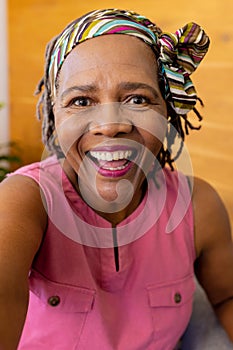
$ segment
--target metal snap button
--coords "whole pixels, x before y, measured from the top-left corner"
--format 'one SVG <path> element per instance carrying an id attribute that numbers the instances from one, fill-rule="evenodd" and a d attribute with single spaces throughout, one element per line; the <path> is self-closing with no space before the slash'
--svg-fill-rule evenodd
<path id="1" fill-rule="evenodd" d="M 60 301 L 60 297 L 58 296 L 51 296 L 48 300 L 49 305 L 54 306 L 52 307 L 59 305 Z"/>
<path id="2" fill-rule="evenodd" d="M 177 303 L 177 304 L 181 302 L 182 298 L 181 294 L 177 292 L 176 294 L 175 292 L 174 299 L 175 303 Z"/>

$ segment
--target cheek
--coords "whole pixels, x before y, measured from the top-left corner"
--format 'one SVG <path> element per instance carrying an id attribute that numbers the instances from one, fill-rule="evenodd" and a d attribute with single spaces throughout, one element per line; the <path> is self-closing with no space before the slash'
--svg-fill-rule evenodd
<path id="1" fill-rule="evenodd" d="M 147 148 L 152 152 L 154 156 L 157 156 L 161 148 L 163 143 L 158 139 L 153 137 L 152 140 L 148 140 Z"/>
<path id="2" fill-rule="evenodd" d="M 148 151 L 153 153 L 156 157 L 163 144 L 165 137 L 166 133 L 166 129 L 165 127 L 157 128 L 152 126 L 150 129 L 150 131 L 140 128 L 139 127 L 138 131 L 140 134 L 143 145 L 145 148 L 145 150 L 149 150 Z"/>
<path id="3" fill-rule="evenodd" d="M 146 142 L 152 146 L 155 142 L 157 144 L 159 140 L 162 144 L 163 143 L 166 135 L 167 129 L 167 118 L 163 115 L 154 110 L 150 109 L 140 115 L 140 118 L 134 118 L 133 123 L 137 128 L 142 136 L 146 145 Z"/>
<path id="4" fill-rule="evenodd" d="M 65 155 L 71 150 L 74 150 L 74 148 L 79 141 L 86 132 L 88 125 L 83 118 L 81 121 L 75 114 L 69 113 L 69 115 L 65 114 L 60 111 L 56 113 L 55 118 L 55 125 L 58 138 L 58 141 L 62 150 Z"/>

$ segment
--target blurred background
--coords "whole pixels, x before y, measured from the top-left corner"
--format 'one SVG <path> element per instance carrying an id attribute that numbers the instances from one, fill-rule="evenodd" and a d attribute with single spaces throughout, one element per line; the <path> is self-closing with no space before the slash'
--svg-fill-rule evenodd
<path id="1" fill-rule="evenodd" d="M 116 7 L 134 10 L 148 17 L 165 31 L 175 31 L 190 21 L 196 22 L 202 26 L 211 38 L 211 44 L 209 52 L 197 71 L 192 76 L 198 92 L 206 107 L 198 109 L 204 117 L 201 131 L 193 131 L 187 139 L 187 145 L 193 164 L 194 174 L 207 180 L 218 190 L 227 208 L 233 223 L 233 159 L 232 155 L 233 147 L 233 86 L 233 0 L 197 0 L 193 1 L 181 0 L 177 2 L 170 0 L 163 1 L 153 0 L 134 1 L 120 0 L 97 1 L 93 0 L 86 1 L 68 0 L 1 0 L 0 9 L 1 56 L 0 61 L 0 101 L 5 104 L 0 110 L 0 143 L 15 141 L 20 148 L 21 162 L 25 164 L 40 160 L 43 150 L 43 146 L 41 142 L 41 123 L 35 119 L 35 109 L 37 98 L 33 94 L 37 83 L 43 74 L 45 45 L 49 40 L 63 29 L 66 24 L 75 18 L 93 9 L 109 7 Z"/>

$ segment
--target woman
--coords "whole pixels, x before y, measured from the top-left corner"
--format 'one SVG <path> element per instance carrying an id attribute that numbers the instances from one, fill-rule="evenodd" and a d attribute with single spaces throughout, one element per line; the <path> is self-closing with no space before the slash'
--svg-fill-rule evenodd
<path id="1" fill-rule="evenodd" d="M 47 46 L 45 74 L 38 87 L 38 94 L 44 88 L 38 107 L 39 117 L 43 117 L 43 140 L 53 155 L 42 161 L 20 169 L 1 184 L 1 197 L 4 202 L 1 218 L 1 282 L 1 323 L 0 340 L 3 349 L 53 349 L 174 349 L 187 326 L 191 315 L 194 289 L 194 271 L 229 336 L 233 341 L 233 275 L 233 254 L 229 222 L 225 208 L 215 191 L 200 179 L 188 178 L 173 169 L 172 146 L 177 136 L 181 144 L 178 154 L 182 151 L 184 134 L 183 124 L 186 132 L 193 127 L 186 114 L 192 109 L 201 118 L 195 107 L 197 96 L 189 75 L 195 70 L 208 49 L 209 39 L 198 25 L 191 23 L 173 34 L 166 34 L 147 19 L 132 12 L 113 9 L 92 12 L 74 21 Z"/>

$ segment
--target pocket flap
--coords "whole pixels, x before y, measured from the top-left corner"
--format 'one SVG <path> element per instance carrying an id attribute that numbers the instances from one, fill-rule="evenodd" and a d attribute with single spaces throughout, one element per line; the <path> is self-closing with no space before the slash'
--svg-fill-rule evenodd
<path id="1" fill-rule="evenodd" d="M 169 283 L 157 285 L 149 286 L 147 288 L 149 298 L 149 302 L 151 307 L 177 307 L 181 306 L 186 303 L 192 298 L 195 288 L 194 276 L 189 276 L 180 280 L 172 281 Z"/>
<path id="2" fill-rule="evenodd" d="M 39 273 L 33 270 L 30 275 L 29 282 L 31 292 L 38 296 L 44 303 L 61 311 L 66 312 L 87 312 L 91 310 L 93 306 L 95 294 L 95 290 L 70 285 L 62 284 L 48 280 Z"/>

